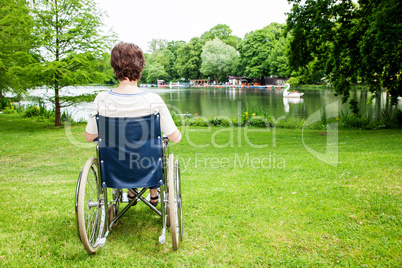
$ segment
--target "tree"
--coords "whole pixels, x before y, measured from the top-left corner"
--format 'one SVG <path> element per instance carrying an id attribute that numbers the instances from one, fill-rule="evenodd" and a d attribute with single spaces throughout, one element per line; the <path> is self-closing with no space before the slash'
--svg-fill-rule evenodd
<path id="1" fill-rule="evenodd" d="M 156 83 L 157 81 L 157 79 L 164 79 L 168 78 L 168 75 L 165 70 L 163 66 L 159 63 L 155 63 L 148 67 L 147 72 L 147 81 L 150 83 Z"/>
<path id="2" fill-rule="evenodd" d="M 54 96 L 50 100 L 55 104 L 55 126 L 61 125 L 61 118 L 60 107 L 67 106 L 71 103 L 64 103 L 59 94 L 61 88 L 68 86 L 72 86 L 85 85 L 89 83 L 100 83 L 107 79 L 107 72 L 102 71 L 104 64 L 104 57 L 103 53 L 110 50 L 111 42 L 115 40 L 113 33 L 106 35 L 102 35 L 102 14 L 97 8 L 93 0 L 36 0 L 33 10 L 36 23 L 36 32 L 41 45 L 42 57 L 42 61 L 31 70 L 37 74 L 38 83 L 46 87 L 54 89 Z"/>
<path id="3" fill-rule="evenodd" d="M 200 71 L 205 75 L 209 75 L 214 77 L 218 81 L 235 71 L 237 67 L 239 57 L 237 51 L 231 46 L 227 45 L 217 38 L 212 41 L 206 42 L 201 55 L 202 63 Z"/>
<path id="4" fill-rule="evenodd" d="M 286 51 L 288 40 L 287 38 L 281 38 L 275 42 L 272 49 L 269 54 L 267 61 L 268 67 L 269 65 L 269 70 L 271 75 L 275 75 L 279 77 L 289 77 L 290 75 L 287 56 Z"/>
<path id="5" fill-rule="evenodd" d="M 381 87 L 386 88 L 391 97 L 391 104 L 396 104 L 398 95 L 402 95 L 402 79 L 401 75 L 402 65 L 402 2 L 398 0 L 359 0 L 357 5 L 351 0 L 338 1 L 332 0 L 320 0 L 316 1 L 308 0 L 303 4 L 298 0 L 291 0 L 293 7 L 287 18 L 287 31 L 291 33 L 289 56 L 290 67 L 294 70 L 306 68 L 311 62 L 315 61 L 314 68 L 323 69 L 328 77 L 334 88 L 336 95 L 342 95 L 343 102 L 348 101 L 351 84 L 361 79 L 366 82 L 372 92 L 376 93 L 380 92 Z"/>
<path id="6" fill-rule="evenodd" d="M 244 39 L 238 44 L 237 49 L 240 54 L 240 61 L 242 66 L 244 66 L 244 74 L 251 78 L 258 78 L 270 75 L 275 75 L 282 76 L 288 75 L 287 69 L 287 64 L 284 56 L 287 44 L 287 37 L 284 36 L 285 25 L 274 23 L 271 24 L 261 29 L 246 34 Z"/>
<path id="7" fill-rule="evenodd" d="M 25 75 L 27 73 L 26 68 L 32 63 L 36 62 L 38 58 L 36 52 L 36 45 L 32 31 L 34 24 L 33 18 L 29 14 L 29 9 L 24 1 L 20 0 L 0 0 L 0 39 L 2 43 L 0 47 L 0 98 L 2 97 L 4 92 L 9 91 L 19 92 L 19 90 L 31 87 L 30 79 L 31 78 Z"/>
<path id="8" fill-rule="evenodd" d="M 173 41 L 167 42 L 167 40 L 161 39 L 153 39 L 150 43 L 150 50 L 152 50 L 152 53 L 146 55 L 146 66 L 143 72 L 143 81 L 150 83 L 156 82 L 154 80 L 148 81 L 148 70 L 150 72 L 151 66 L 153 70 L 163 68 L 163 72 L 166 73 L 163 77 L 169 80 L 176 79 L 180 78 L 175 65 L 177 56 L 177 50 L 186 43 L 183 41 Z M 153 66 L 157 63 L 160 66 Z"/>
<path id="9" fill-rule="evenodd" d="M 236 48 L 237 44 L 242 40 L 239 37 L 232 35 L 232 31 L 228 25 L 224 24 L 219 24 L 210 29 L 210 30 L 203 33 L 200 38 L 205 42 L 213 40 L 216 38 L 220 39 L 224 43 Z"/>
<path id="10" fill-rule="evenodd" d="M 142 73 L 142 80 L 147 83 L 154 83 L 156 82 L 156 78 L 158 78 L 158 75 L 154 76 L 155 72 L 158 73 L 162 74 L 163 73 L 160 78 L 163 76 L 164 80 L 169 78 L 169 73 L 168 75 L 167 71 L 170 67 L 170 64 L 169 51 L 165 52 L 165 48 L 161 50 L 155 50 L 153 53 L 149 54 L 145 54 L 145 58 L 146 64 L 144 69 Z M 150 73 L 151 72 L 154 74 L 149 75 Z"/>
<path id="11" fill-rule="evenodd" d="M 149 42 L 148 43 L 148 50 L 151 54 L 152 53 L 159 50 L 159 51 L 162 50 L 167 47 L 168 43 L 168 40 L 164 39 L 153 39 Z"/>
<path id="12" fill-rule="evenodd" d="M 177 71 L 181 77 L 189 79 L 196 79 L 201 77 L 200 69 L 201 67 L 201 57 L 202 49 L 205 43 L 198 37 L 195 37 L 190 40 L 190 42 L 181 46 L 177 51 L 176 67 Z"/>
<path id="13" fill-rule="evenodd" d="M 184 41 L 169 41 L 165 49 L 163 51 L 165 55 L 169 60 L 169 64 L 167 68 L 165 67 L 167 74 L 168 72 L 169 77 L 171 80 L 180 78 L 180 76 L 178 73 L 176 65 L 177 56 L 177 52 L 180 47 L 186 44 Z"/>

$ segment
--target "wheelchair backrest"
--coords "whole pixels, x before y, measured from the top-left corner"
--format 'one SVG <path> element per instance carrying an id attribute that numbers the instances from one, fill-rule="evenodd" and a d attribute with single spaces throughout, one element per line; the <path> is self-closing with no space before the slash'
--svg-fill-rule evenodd
<path id="1" fill-rule="evenodd" d="M 102 187 L 117 188 L 138 188 L 158 186 L 163 185 L 163 160 L 162 143 L 159 114 L 152 114 L 148 116 L 138 117 L 107 117 L 99 115 L 96 116 L 98 127 L 99 141 L 98 145 L 99 151 L 100 173 L 101 173 Z"/>

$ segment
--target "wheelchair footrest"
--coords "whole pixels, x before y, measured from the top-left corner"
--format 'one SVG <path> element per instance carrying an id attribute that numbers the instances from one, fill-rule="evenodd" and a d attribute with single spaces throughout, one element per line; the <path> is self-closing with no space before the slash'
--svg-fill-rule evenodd
<path id="1" fill-rule="evenodd" d="M 166 235 L 161 235 L 159 238 L 159 242 L 160 244 L 164 244 L 166 239 L 165 236 Z"/>
<path id="2" fill-rule="evenodd" d="M 164 244 L 166 240 L 165 235 L 165 227 L 162 231 L 161 237 L 160 235 L 159 238 L 159 242 L 160 244 Z"/>
<path id="3" fill-rule="evenodd" d="M 122 197 L 121 202 L 124 203 L 128 203 L 129 202 L 128 198 L 128 194 L 123 192 L 122 195 Z"/>
<path id="4" fill-rule="evenodd" d="M 100 247 L 104 247 L 104 246 L 106 242 L 106 238 L 104 237 L 99 240 L 99 245 Z"/>

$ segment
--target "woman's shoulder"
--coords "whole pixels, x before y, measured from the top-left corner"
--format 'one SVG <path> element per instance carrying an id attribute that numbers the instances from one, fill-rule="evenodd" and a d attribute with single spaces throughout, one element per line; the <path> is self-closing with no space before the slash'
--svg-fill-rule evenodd
<path id="1" fill-rule="evenodd" d="M 157 102 L 163 102 L 163 100 L 160 95 L 157 94 L 152 92 L 146 92 L 146 94 L 142 95 L 149 100 L 151 100 Z"/>
<path id="2" fill-rule="evenodd" d="M 103 101 L 104 100 L 107 93 L 108 92 L 99 92 L 96 96 L 94 100 L 94 103 L 99 103 Z"/>
<path id="3" fill-rule="evenodd" d="M 103 91 L 98 93 L 96 97 L 97 98 L 104 98 L 108 96 L 109 94 L 109 90 L 107 91 Z"/>

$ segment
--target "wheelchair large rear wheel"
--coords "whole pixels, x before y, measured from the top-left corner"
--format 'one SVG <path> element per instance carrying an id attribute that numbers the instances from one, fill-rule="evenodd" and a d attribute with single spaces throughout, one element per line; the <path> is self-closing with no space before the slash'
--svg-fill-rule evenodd
<path id="1" fill-rule="evenodd" d="M 169 218 L 171 230 L 172 240 L 172 245 L 174 250 L 177 250 L 179 246 L 179 242 L 182 240 L 183 234 L 182 211 L 181 187 L 180 182 L 180 178 L 179 165 L 178 160 L 174 161 L 174 155 L 170 153 L 168 163 L 168 199 L 169 207 L 168 205 L 169 213 Z"/>
<path id="2" fill-rule="evenodd" d="M 105 231 L 105 224 L 106 214 L 104 202 L 104 191 L 101 187 L 98 174 L 98 158 L 90 158 L 86 163 L 80 175 L 78 182 L 77 189 L 78 189 L 76 205 L 77 213 L 77 221 L 80 239 L 88 253 L 93 254 L 97 251 L 100 245 L 99 243 Z"/>

